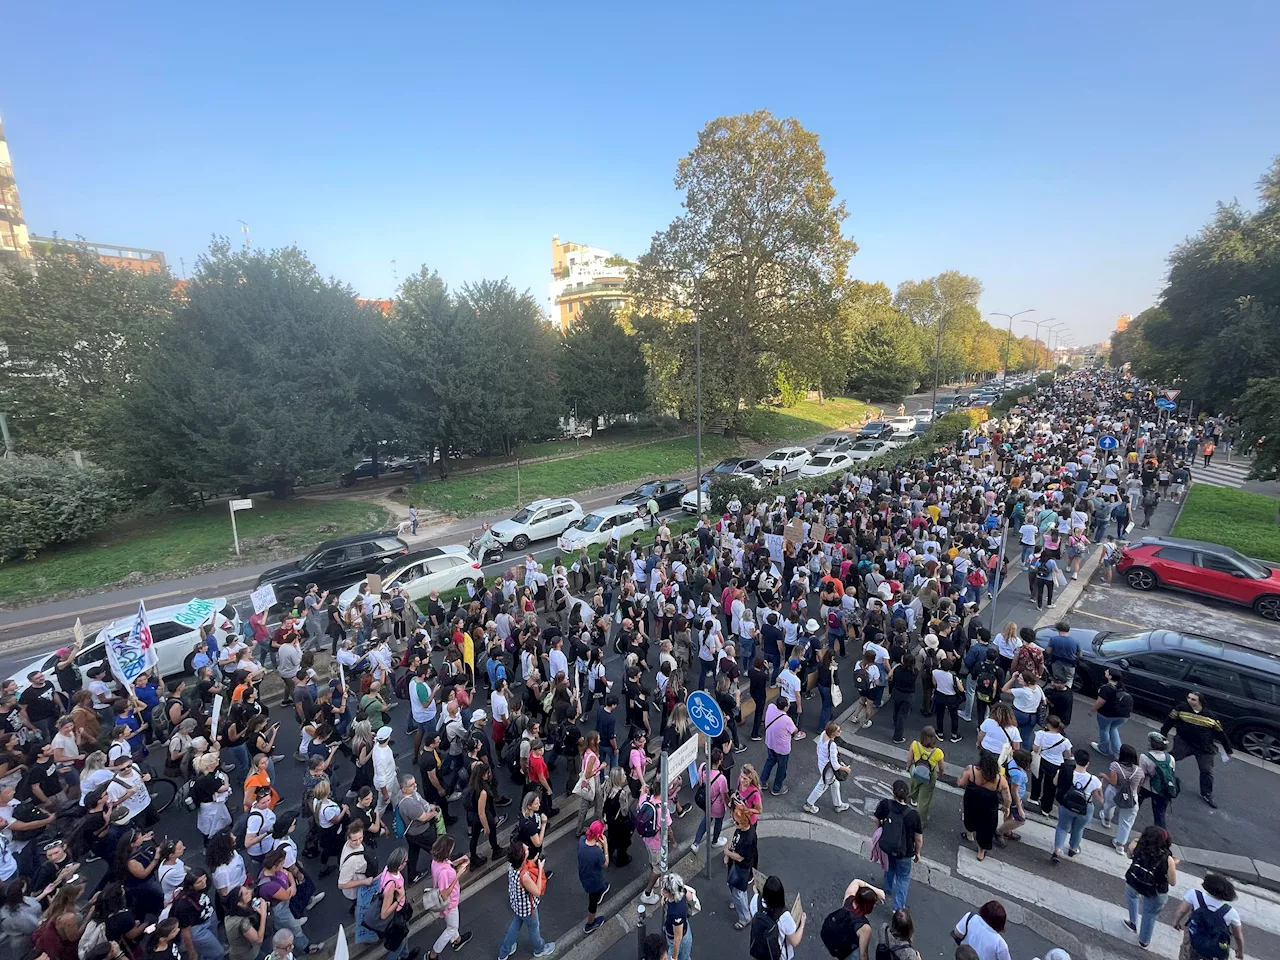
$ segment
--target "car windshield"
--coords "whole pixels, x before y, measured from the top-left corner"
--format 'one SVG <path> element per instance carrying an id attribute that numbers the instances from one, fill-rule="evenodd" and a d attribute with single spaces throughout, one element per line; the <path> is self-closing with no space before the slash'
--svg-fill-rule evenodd
<path id="1" fill-rule="evenodd" d="M 876 441 L 861 441 L 855 444 L 855 449 L 864 451 L 876 449 Z"/>
<path id="2" fill-rule="evenodd" d="M 873 421 L 866 424 L 863 429 L 867 431 L 883 430 L 886 425 L 884 422 L 877 421 Z"/>
<path id="3" fill-rule="evenodd" d="M 534 512 L 528 507 L 521 510 L 515 515 L 510 518 L 511 522 L 519 524 L 523 524 L 528 523 Z"/>
<path id="4" fill-rule="evenodd" d="M 651 496 L 657 492 L 657 484 L 645 484 L 638 488 L 636 492 L 644 496 Z"/>
<path id="5" fill-rule="evenodd" d="M 1252 577 L 1256 579 L 1265 579 L 1270 575 L 1270 571 L 1266 567 L 1250 558 L 1238 553 L 1233 552 L 1230 557 Z"/>
<path id="6" fill-rule="evenodd" d="M 1122 657 L 1146 651 L 1149 647 L 1149 634 L 1144 633 L 1136 634 L 1111 634 L 1106 636 L 1099 645 L 1099 652 L 1104 656 L 1110 658 Z"/>
<path id="7" fill-rule="evenodd" d="M 737 467 L 737 461 L 722 461 L 713 468 L 713 472 L 724 473 L 731 473 L 735 471 Z"/>
<path id="8" fill-rule="evenodd" d="M 820 447 L 834 446 L 840 442 L 841 438 L 837 437 L 826 437 L 817 445 Z"/>
<path id="9" fill-rule="evenodd" d="M 599 529 L 605 519 L 602 515 L 590 514 L 575 524 L 575 528 L 587 532 L 593 532 Z"/>
<path id="10" fill-rule="evenodd" d="M 814 457 L 810 462 L 810 466 L 820 467 L 824 467 L 828 465 L 832 462 L 832 457 L 826 455 Z"/>

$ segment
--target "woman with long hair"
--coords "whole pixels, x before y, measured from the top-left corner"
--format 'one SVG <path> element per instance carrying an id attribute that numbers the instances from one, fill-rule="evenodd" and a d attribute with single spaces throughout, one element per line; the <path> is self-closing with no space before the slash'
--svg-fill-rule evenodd
<path id="1" fill-rule="evenodd" d="M 262 871 L 256 883 L 256 889 L 259 895 L 270 904 L 270 912 L 277 930 L 288 929 L 294 936 L 296 949 L 305 954 L 319 953 L 323 948 L 320 944 L 311 944 L 303 930 L 301 922 L 294 916 L 289 903 L 297 893 L 297 883 L 291 872 L 284 865 L 287 853 L 282 849 L 274 849 L 267 852 L 262 861 Z"/>
<path id="2" fill-rule="evenodd" d="M 390 922 L 398 912 L 402 911 L 408 903 L 405 880 L 403 873 L 409 853 L 405 847 L 397 847 L 390 852 L 385 866 L 375 882 L 375 893 L 371 906 L 382 922 Z M 387 947 L 385 960 L 404 960 L 411 953 L 407 929 L 398 943 L 384 936 L 384 943 Z"/>
<path id="3" fill-rule="evenodd" d="M 965 839 L 977 845 L 977 861 L 982 861 L 994 845 L 996 832 L 1002 816 L 1007 817 L 1011 806 L 1011 798 L 1007 782 L 1000 770 L 997 757 L 989 752 L 981 752 L 978 764 L 967 766 L 956 782 L 963 790 L 963 816 Z"/>
<path id="4" fill-rule="evenodd" d="M 463 798 L 469 831 L 470 847 L 470 863 L 477 866 L 487 863 L 490 857 L 478 854 L 477 847 L 480 836 L 487 834 L 492 859 L 496 859 L 503 854 L 497 840 L 497 829 L 505 820 L 505 815 L 497 815 L 495 803 L 496 788 L 491 768 L 486 760 L 480 759 L 473 764 Z"/>
<path id="5" fill-rule="evenodd" d="M 232 818 L 226 804 L 232 792 L 227 777 L 219 768 L 219 754 L 211 752 L 200 755 L 193 760 L 192 767 L 195 774 L 191 794 L 198 807 L 197 828 L 205 838 L 206 848 L 214 835 L 232 824 Z"/>
<path id="6" fill-rule="evenodd" d="M 577 836 L 583 836 L 587 824 L 601 818 L 604 804 L 604 792 L 600 777 L 602 766 L 600 758 L 600 739 L 598 731 L 591 731 L 581 740 L 581 769 L 574 791 L 579 797 L 580 802 L 577 823 Z"/>
<path id="7" fill-rule="evenodd" d="M 214 883 L 220 896 L 225 897 L 234 889 L 244 884 L 247 879 L 247 872 L 243 858 L 236 848 L 236 840 L 230 829 L 223 829 L 211 837 L 206 847 L 205 855 L 207 865 L 213 869 Z"/>
<path id="8" fill-rule="evenodd" d="M 124 885 L 129 906 L 138 917 L 158 916 L 164 908 L 164 898 L 162 889 L 154 874 L 161 862 L 150 831 L 144 832 L 131 828 L 118 841 L 113 867 L 113 878 Z"/>
<path id="9" fill-rule="evenodd" d="M 432 862 L 431 871 L 434 886 L 444 902 L 444 928 L 426 955 L 425 960 L 439 960 L 441 950 L 450 945 L 455 952 L 461 950 L 472 938 L 472 932 L 460 932 L 459 922 L 460 878 L 469 869 L 469 857 L 452 858 L 455 841 L 448 834 L 437 838 L 431 849 Z"/>
<path id="10" fill-rule="evenodd" d="M 169 917 L 156 923 L 144 939 L 142 945 L 142 960 L 183 960 L 183 956 L 178 944 L 181 927 L 175 918 Z"/>
<path id="11" fill-rule="evenodd" d="M 791 960 L 797 947 L 803 938 L 807 919 L 806 915 L 802 912 L 800 917 L 795 917 L 789 912 L 785 890 L 781 878 L 771 875 L 767 879 L 761 892 L 754 897 L 750 905 L 750 911 L 753 916 L 762 910 L 775 925 L 779 949 L 777 955 L 780 960 Z"/>
<path id="12" fill-rule="evenodd" d="M 38 925 L 43 911 L 40 902 L 26 893 L 26 879 L 20 875 L 16 875 L 3 885 L 0 897 L 0 957 L 4 960 L 21 960 L 28 951 L 32 934 Z"/>
<path id="13" fill-rule="evenodd" d="M 347 821 L 349 812 L 347 806 L 338 804 L 331 796 L 331 788 L 328 780 L 321 780 L 312 787 L 311 811 L 317 834 L 320 851 L 321 877 L 327 876 L 336 868 L 328 862 L 331 858 L 339 855 L 343 842 L 343 830 Z"/>
<path id="14" fill-rule="evenodd" d="M 362 786 L 373 786 L 373 776 L 372 755 L 374 740 L 372 727 L 369 719 L 361 719 L 353 724 L 349 743 L 351 756 L 354 766 L 354 774 L 347 794 L 357 794 Z"/>
<path id="15" fill-rule="evenodd" d="M 188 958 L 195 957 L 199 960 L 223 960 L 227 953 L 218 936 L 218 917 L 215 908 L 208 874 L 203 870 L 189 870 L 172 903 L 170 916 L 177 920 L 180 926 L 180 934 Z"/>
<path id="16" fill-rule="evenodd" d="M 615 766 L 610 771 L 604 788 L 605 792 L 603 815 L 605 821 L 609 859 L 613 865 L 624 866 L 631 860 L 628 851 L 631 843 L 633 831 L 631 811 L 634 800 L 625 770 Z"/>
<path id="17" fill-rule="evenodd" d="M 1144 830 L 1138 839 L 1129 844 L 1128 851 L 1132 861 L 1125 875 L 1128 918 L 1124 925 L 1138 935 L 1139 945 L 1145 949 L 1149 946 L 1159 914 L 1168 898 L 1169 889 L 1177 884 L 1177 861 L 1171 854 L 1171 840 L 1166 830 L 1152 824 Z"/>
<path id="18" fill-rule="evenodd" d="M 187 873 L 187 868 L 182 858 L 185 848 L 182 840 L 166 838 L 160 845 L 157 851 L 157 856 L 160 862 L 155 872 L 155 878 L 160 883 L 165 905 L 170 904 L 183 883 Z"/>
<path id="19" fill-rule="evenodd" d="M 86 887 L 82 882 L 71 882 L 60 886 L 54 893 L 37 926 L 31 935 L 30 945 L 51 960 L 78 960 L 78 943 L 82 935 L 84 926 L 77 911 L 77 904 Z"/>

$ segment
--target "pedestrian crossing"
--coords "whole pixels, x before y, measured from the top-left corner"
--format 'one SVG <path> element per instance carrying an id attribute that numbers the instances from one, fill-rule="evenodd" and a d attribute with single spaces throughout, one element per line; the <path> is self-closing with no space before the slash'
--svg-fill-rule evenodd
<path id="1" fill-rule="evenodd" d="M 1237 459 L 1229 463 L 1222 459 L 1215 457 L 1209 467 L 1202 467 L 1202 457 L 1197 464 L 1191 466 L 1192 482 L 1237 489 L 1241 488 L 1248 478 L 1252 462 L 1246 459 Z"/>
<path id="2" fill-rule="evenodd" d="M 956 867 L 958 875 L 1022 902 L 1032 903 L 1082 927 L 1092 929 L 1124 943 L 1136 945 L 1136 935 L 1123 925 L 1127 917 L 1124 876 L 1130 862 L 1128 857 L 1117 854 L 1110 845 L 1086 839 L 1079 854 L 1055 868 L 1047 864 L 1054 842 L 1054 826 L 1031 819 L 1017 830 L 1023 839 L 990 854 L 980 863 L 969 846 L 958 849 Z M 1269 955 L 1265 944 L 1280 936 L 1280 902 L 1258 893 L 1248 892 L 1237 885 L 1238 899 L 1233 903 L 1244 921 L 1247 960 Z M 1183 934 L 1173 929 L 1171 919 L 1176 904 L 1188 890 L 1197 889 L 1203 876 L 1178 869 L 1178 883 L 1170 889 L 1168 901 L 1153 934 L 1149 953 L 1171 960 L 1177 959 Z M 1088 869 L 1091 880 L 1085 885 L 1078 882 L 1079 868 Z M 1071 873 L 1078 879 L 1068 880 L 1063 874 Z"/>

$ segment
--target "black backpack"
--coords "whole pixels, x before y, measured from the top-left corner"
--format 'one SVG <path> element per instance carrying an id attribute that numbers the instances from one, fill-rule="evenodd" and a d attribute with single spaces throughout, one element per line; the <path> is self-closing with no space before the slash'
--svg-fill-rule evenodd
<path id="1" fill-rule="evenodd" d="M 1074 814 L 1081 815 L 1085 814 L 1088 808 L 1089 798 L 1081 787 L 1077 786 L 1074 773 L 1063 781 L 1065 787 L 1058 799 L 1062 807 Z"/>
<path id="2" fill-rule="evenodd" d="M 842 905 L 831 912 L 824 919 L 820 933 L 823 945 L 835 960 L 846 960 L 854 955 L 858 944 L 858 931 L 867 924 L 866 919 L 852 912 L 848 907 L 846 900 L 846 905 Z"/>
<path id="3" fill-rule="evenodd" d="M 1158 859 L 1153 858 L 1150 862 L 1134 858 L 1125 875 L 1126 882 L 1140 895 L 1146 897 L 1156 896 L 1167 889 L 1167 854 L 1163 850 Z"/>
<path id="4" fill-rule="evenodd" d="M 984 663 L 975 679 L 975 695 L 978 700 L 984 703 L 993 703 L 996 697 L 996 689 L 998 685 L 998 678 L 994 667 L 988 663 Z"/>
<path id="5" fill-rule="evenodd" d="M 868 669 L 864 666 L 860 665 L 854 672 L 853 677 L 857 691 L 860 695 L 865 696 L 869 695 L 874 688 Z"/>
<path id="6" fill-rule="evenodd" d="M 897 859 L 909 854 L 904 820 L 905 810 L 900 812 L 894 809 L 893 801 L 888 801 L 888 817 L 882 821 L 879 848 L 884 855 Z"/>
<path id="7" fill-rule="evenodd" d="M 750 928 L 749 955 L 754 960 L 780 960 L 782 953 L 777 922 L 762 905 L 753 917 Z"/>

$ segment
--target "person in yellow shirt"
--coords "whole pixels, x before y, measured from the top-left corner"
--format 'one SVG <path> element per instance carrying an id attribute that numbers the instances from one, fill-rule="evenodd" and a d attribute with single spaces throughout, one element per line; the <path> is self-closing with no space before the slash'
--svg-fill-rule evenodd
<path id="1" fill-rule="evenodd" d="M 940 507 L 935 503 L 930 503 L 925 508 L 926 511 L 932 519 L 933 523 L 938 524 L 940 517 Z"/>
<path id="2" fill-rule="evenodd" d="M 910 778 L 909 801 L 917 808 L 922 824 L 927 824 L 929 810 L 939 776 L 942 771 L 944 752 L 938 745 L 938 740 L 934 727 L 927 726 L 922 729 L 919 739 L 912 742 L 909 749 L 907 769 Z"/>

